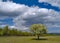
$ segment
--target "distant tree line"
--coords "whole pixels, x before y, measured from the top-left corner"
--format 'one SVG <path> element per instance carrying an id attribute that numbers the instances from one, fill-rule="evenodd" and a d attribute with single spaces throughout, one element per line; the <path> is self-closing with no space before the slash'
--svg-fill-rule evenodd
<path id="1" fill-rule="evenodd" d="M 11 29 L 7 26 L 6 26 L 2 28 L 0 28 L 0 36 L 33 36 L 37 35 L 39 39 L 39 36 L 49 36 L 54 35 L 52 36 L 59 35 L 60 35 L 60 33 L 56 34 L 58 33 L 47 33 L 47 30 L 45 26 L 41 24 L 34 24 L 30 26 L 30 32 L 29 32 L 18 30 L 14 28 Z"/>
<path id="2" fill-rule="evenodd" d="M 29 32 L 24 32 L 20 30 L 15 29 L 13 28 L 14 29 L 9 29 L 8 26 L 4 26 L 6 27 L 0 28 L 0 36 L 32 36 L 33 34 Z"/>

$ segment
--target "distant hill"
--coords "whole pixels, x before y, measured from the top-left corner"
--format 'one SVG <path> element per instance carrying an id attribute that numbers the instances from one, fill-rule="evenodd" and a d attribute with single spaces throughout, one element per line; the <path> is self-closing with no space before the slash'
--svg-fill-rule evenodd
<path id="1" fill-rule="evenodd" d="M 49 33 L 47 34 L 54 35 L 59 35 L 60 37 L 60 33 Z"/>

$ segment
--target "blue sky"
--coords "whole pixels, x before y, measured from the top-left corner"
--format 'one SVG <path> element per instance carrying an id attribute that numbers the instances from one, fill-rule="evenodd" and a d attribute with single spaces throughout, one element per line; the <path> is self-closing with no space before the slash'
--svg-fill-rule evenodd
<path id="1" fill-rule="evenodd" d="M 60 11 L 60 10 L 57 6 L 53 6 L 50 4 L 45 2 L 44 4 L 44 2 L 40 3 L 39 4 L 38 0 L 12 0 L 16 3 L 25 4 L 25 5 L 32 6 L 38 6 L 44 8 L 53 9 L 57 11 Z M 45 5 L 46 4 L 48 5 Z"/>
<path id="2" fill-rule="evenodd" d="M 60 34 L 60 0 L 52 0 L 54 1 L 50 0 L 49 1 L 47 0 L 1 0 L 0 3 L 0 27 L 2 27 L 6 25 L 7 25 L 12 28 L 15 28 L 23 30 L 27 29 L 30 25 L 35 24 L 42 24 L 42 23 L 47 26 L 48 30 L 48 32 L 59 32 Z"/>

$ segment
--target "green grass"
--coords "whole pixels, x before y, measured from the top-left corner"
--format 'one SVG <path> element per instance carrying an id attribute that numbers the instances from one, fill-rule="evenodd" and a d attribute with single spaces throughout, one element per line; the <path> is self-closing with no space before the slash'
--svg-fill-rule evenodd
<path id="1" fill-rule="evenodd" d="M 0 43 L 60 43 L 60 36 L 46 36 L 41 38 L 43 39 L 43 40 L 33 40 L 35 39 L 32 39 L 36 37 L 26 36 L 27 37 L 23 36 L 25 37 L 21 36 L 23 37 L 17 36 L 11 36 L 7 37 L 0 37 Z M 48 40 L 45 40 L 43 38 L 46 38 Z"/>

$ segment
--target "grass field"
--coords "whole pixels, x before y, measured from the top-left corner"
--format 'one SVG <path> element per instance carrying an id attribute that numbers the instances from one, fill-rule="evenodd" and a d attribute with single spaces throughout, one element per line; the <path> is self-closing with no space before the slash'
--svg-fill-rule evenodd
<path id="1" fill-rule="evenodd" d="M 26 36 L 27 37 L 23 36 L 25 37 L 21 36 L 23 37 L 17 36 L 11 36 L 9 37 L 0 37 L 0 43 L 60 43 L 60 36 L 50 36 L 42 37 L 42 39 L 38 40 L 33 39 L 36 37 Z M 43 38 L 44 38 L 44 39 L 43 40 Z M 46 40 L 45 41 L 45 39 L 46 39 Z"/>

